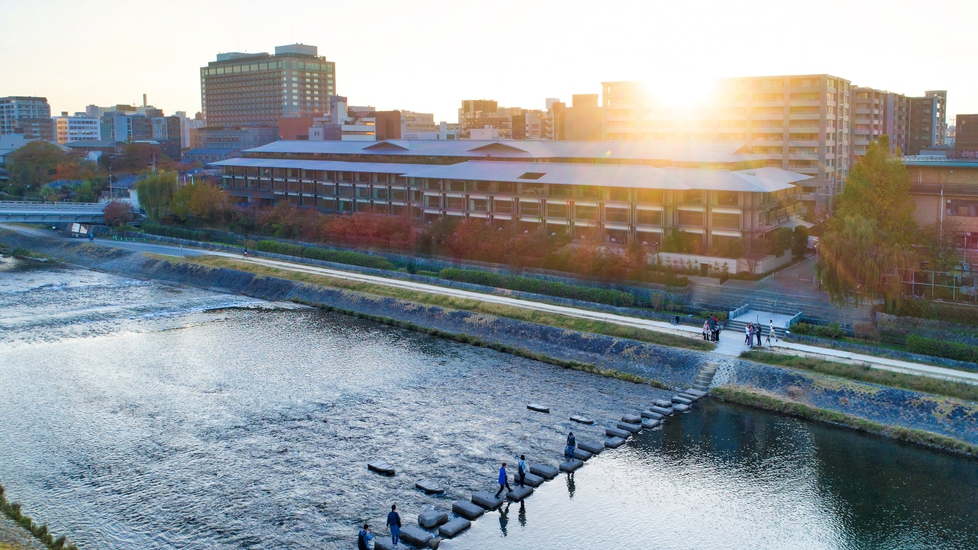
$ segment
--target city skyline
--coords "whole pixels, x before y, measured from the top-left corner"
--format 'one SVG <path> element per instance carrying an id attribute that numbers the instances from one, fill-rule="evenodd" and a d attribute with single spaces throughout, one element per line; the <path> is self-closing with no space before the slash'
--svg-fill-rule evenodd
<path id="1" fill-rule="evenodd" d="M 704 96 L 712 81 L 723 77 L 831 73 L 865 86 L 914 96 L 931 89 L 949 90 L 948 122 L 958 113 L 978 112 L 978 76 L 965 71 L 968 35 L 966 21 L 978 13 L 978 4 L 951 2 L 942 7 L 949 16 L 933 41 L 921 35 L 920 18 L 891 4 L 828 2 L 802 20 L 785 16 L 784 6 L 764 0 L 732 8 L 712 1 L 678 7 L 626 2 L 589 9 L 590 4 L 568 3 L 559 12 L 538 3 L 500 2 L 492 12 L 473 14 L 452 3 L 438 1 L 412 5 L 378 1 L 365 8 L 362 3 L 340 2 L 327 8 L 311 4 L 300 15 L 261 12 L 257 2 L 167 3 L 167 13 L 95 0 L 82 7 L 62 0 L 5 7 L 10 24 L 0 38 L 0 78 L 6 95 L 47 96 L 53 113 L 81 111 L 88 104 L 140 103 L 145 92 L 150 102 L 168 112 L 185 111 L 191 116 L 200 110 L 199 70 L 223 51 L 272 52 L 277 44 L 301 43 L 319 46 L 320 55 L 336 63 L 337 93 L 349 97 L 352 104 L 435 113 L 437 120 L 454 121 L 462 99 L 491 98 L 503 105 L 543 110 L 548 96 L 568 102 L 573 93 L 600 93 L 602 81 L 644 80 L 658 96 L 677 101 Z M 858 30 L 874 20 L 892 37 L 921 37 L 919 45 L 880 41 L 880 34 Z M 169 18 L 168 13 L 193 14 L 191 19 Z M 47 25 L 49 32 L 37 33 L 38 25 Z M 60 69 L 50 70 L 55 58 Z"/>

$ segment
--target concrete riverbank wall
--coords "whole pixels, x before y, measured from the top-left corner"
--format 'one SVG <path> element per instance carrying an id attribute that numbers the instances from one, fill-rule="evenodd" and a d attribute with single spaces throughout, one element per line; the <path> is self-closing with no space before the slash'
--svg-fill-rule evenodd
<path id="1" fill-rule="evenodd" d="M 0 229 L 0 242 L 11 248 L 28 248 L 61 261 L 122 276 L 164 281 L 270 300 L 291 300 L 418 328 L 521 351 L 531 356 L 544 356 L 566 362 L 583 363 L 648 379 L 673 388 L 689 388 L 703 364 L 710 360 L 721 364 L 711 385 L 752 388 L 789 400 L 891 426 L 928 431 L 978 446 L 978 404 L 960 400 L 728 358 L 720 358 L 714 354 L 659 346 L 630 340 L 568 330 L 488 315 L 414 303 L 409 301 L 255 275 L 245 272 L 148 258 L 138 253 L 71 240 L 30 237 Z"/>

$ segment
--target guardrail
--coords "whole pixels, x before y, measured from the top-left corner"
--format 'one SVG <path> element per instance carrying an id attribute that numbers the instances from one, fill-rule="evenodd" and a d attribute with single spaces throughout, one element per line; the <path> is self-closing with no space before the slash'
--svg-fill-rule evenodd
<path id="1" fill-rule="evenodd" d="M 750 304 L 746 304 L 734 310 L 733 310 L 728 313 L 728 319 L 732 320 L 733 319 L 749 311 L 750 311 Z"/>
<path id="2" fill-rule="evenodd" d="M 29 201 L 0 201 L 0 210 L 43 210 L 74 211 L 91 211 L 96 210 L 100 212 L 104 209 L 107 203 L 72 203 L 68 202 L 62 203 Z"/>

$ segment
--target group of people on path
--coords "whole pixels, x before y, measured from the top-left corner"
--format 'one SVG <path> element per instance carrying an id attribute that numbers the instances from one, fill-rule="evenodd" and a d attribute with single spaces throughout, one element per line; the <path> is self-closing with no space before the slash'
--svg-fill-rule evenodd
<path id="1" fill-rule="evenodd" d="M 703 339 L 708 341 L 719 342 L 720 328 L 719 321 L 715 315 L 711 315 L 708 319 L 704 321 L 703 328 Z"/>
<path id="2" fill-rule="evenodd" d="M 399 542 L 400 529 L 402 525 L 400 517 L 396 510 L 396 505 L 392 505 L 391 510 L 388 515 L 386 524 L 391 534 L 393 547 L 397 549 Z M 365 523 L 362 530 L 358 533 L 358 550 L 369 550 L 373 537 L 373 533 L 368 523 Z"/>
<path id="3" fill-rule="evenodd" d="M 760 324 L 748 323 L 745 328 L 745 342 L 749 347 L 753 347 L 756 338 L 756 346 L 762 346 L 761 342 L 763 330 L 762 326 Z M 771 345 L 772 337 L 776 343 L 778 339 L 773 321 L 771 319 L 769 327 L 769 331 L 766 339 L 767 345 Z"/>

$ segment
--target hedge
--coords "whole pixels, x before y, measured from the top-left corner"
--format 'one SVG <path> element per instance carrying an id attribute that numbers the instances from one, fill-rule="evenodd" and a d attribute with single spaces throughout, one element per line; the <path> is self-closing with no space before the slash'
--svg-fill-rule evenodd
<path id="1" fill-rule="evenodd" d="M 842 329 L 838 323 L 834 323 L 827 325 L 814 325 L 800 322 L 795 324 L 790 328 L 790 332 L 798 334 L 808 335 L 833 339 L 840 339 L 847 336 L 846 332 Z"/>
<path id="2" fill-rule="evenodd" d="M 978 363 L 978 346 L 971 345 L 955 342 L 924 337 L 912 334 L 907 336 L 906 341 L 908 350 L 912 352 L 927 355 L 974 363 Z"/>
<path id="3" fill-rule="evenodd" d="M 446 268 L 439 271 L 439 276 L 444 279 L 480 285 L 578 300 L 626 307 L 633 306 L 635 302 L 634 296 L 626 292 L 573 285 L 525 277 L 505 275 L 489 272 L 451 268 Z"/>
<path id="4" fill-rule="evenodd" d="M 260 251 L 337 263 L 386 270 L 391 270 L 395 267 L 383 257 L 362 253 L 310 247 L 267 240 L 257 241 L 256 248 Z"/>
<path id="5" fill-rule="evenodd" d="M 972 325 L 978 325 L 978 307 L 937 302 L 916 298 L 903 300 L 897 308 L 890 308 L 889 312 L 895 315 L 939 320 L 949 322 L 957 322 Z"/>
<path id="6" fill-rule="evenodd" d="M 200 231 L 177 227 L 162 225 L 151 223 L 144 223 L 141 225 L 143 232 L 151 234 L 174 238 L 203 242 L 207 242 L 210 240 L 208 232 Z"/>

